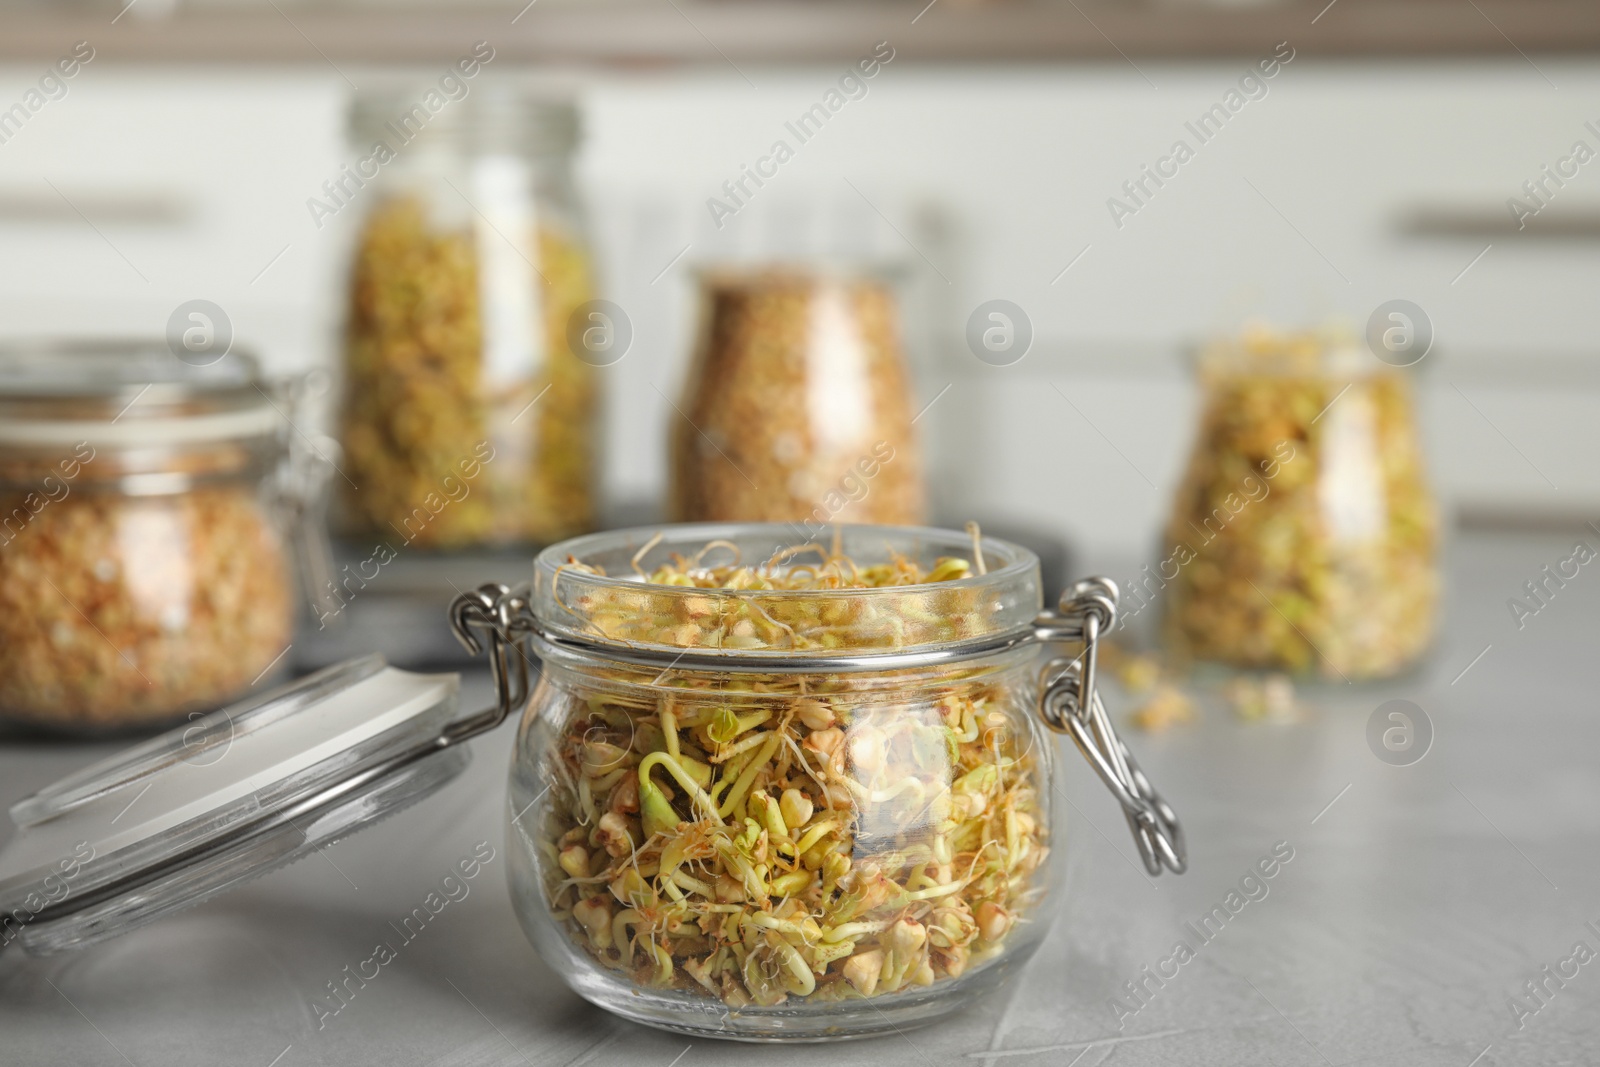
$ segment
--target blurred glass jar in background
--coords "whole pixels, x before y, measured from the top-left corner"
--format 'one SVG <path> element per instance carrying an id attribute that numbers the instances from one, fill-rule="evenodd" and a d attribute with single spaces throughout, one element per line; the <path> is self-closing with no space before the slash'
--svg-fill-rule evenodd
<path id="1" fill-rule="evenodd" d="M 702 276 L 700 333 L 679 412 L 671 434 L 671 514 L 682 521 L 758 521 L 803 523 L 814 532 L 833 522 L 909 524 L 921 522 L 925 506 L 921 454 L 914 435 L 912 387 L 900 342 L 895 301 L 888 284 L 874 278 L 773 268 L 755 273 L 710 272 Z"/>
<path id="2" fill-rule="evenodd" d="M 289 403 L 263 383 L 254 360 L 238 351 L 205 368 L 182 363 L 159 343 L 13 347 L 0 350 L 0 720 L 64 730 L 100 731 L 162 723 L 224 702 L 249 688 L 279 662 L 290 641 L 295 601 L 291 588 L 291 526 L 304 522 L 320 489 L 320 472 L 291 457 L 287 425 L 276 409 Z"/>
<path id="3" fill-rule="evenodd" d="M 1378 361 L 1354 340 L 1329 333 L 1285 335 L 1258 328 L 1203 350 L 1197 363 L 1205 400 L 1198 436 L 1167 530 L 1166 554 L 1157 571 L 1168 588 L 1167 635 L 1180 654 L 1237 667 L 1282 670 L 1347 680 L 1392 675 L 1413 663 L 1432 641 L 1438 592 L 1438 513 L 1424 473 L 1409 381 L 1405 373 Z"/>
<path id="4" fill-rule="evenodd" d="M 596 390 L 593 367 L 574 355 L 566 340 L 569 318 L 592 294 L 591 261 L 571 174 L 571 156 L 578 139 L 578 116 L 571 103 L 480 85 L 431 114 L 403 92 L 359 98 L 352 119 L 356 147 L 377 171 L 355 195 L 366 213 L 354 253 L 346 328 L 342 440 L 349 483 L 342 488 L 344 531 L 437 550 L 554 541 L 591 528 L 595 510 Z"/>

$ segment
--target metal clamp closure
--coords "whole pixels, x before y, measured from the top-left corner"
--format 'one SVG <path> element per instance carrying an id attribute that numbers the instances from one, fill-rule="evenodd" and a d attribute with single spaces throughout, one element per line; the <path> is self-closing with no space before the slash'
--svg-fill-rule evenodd
<path id="1" fill-rule="evenodd" d="M 528 636 L 537 632 L 530 609 L 527 586 L 520 586 L 514 589 L 502 584 L 490 583 L 456 597 L 450 608 L 451 628 L 458 641 L 474 656 L 483 652 L 487 643 L 496 697 L 495 705 L 449 726 L 438 742 L 441 747 L 457 743 L 492 729 L 526 705 L 531 693 Z"/>
<path id="2" fill-rule="evenodd" d="M 1177 815 L 1153 787 L 1113 727 L 1096 690 L 1096 662 L 1099 637 L 1115 623 L 1118 590 L 1114 582 L 1099 577 L 1074 584 L 1062 596 L 1058 611 L 1041 614 L 1036 630 L 1042 641 L 1079 640 L 1084 650 L 1076 660 L 1060 657 L 1048 661 L 1041 674 L 1040 716 L 1052 730 L 1069 734 L 1090 764 L 1121 805 L 1147 871 L 1158 876 L 1165 868 L 1181 875 L 1186 868 L 1186 845 Z"/>

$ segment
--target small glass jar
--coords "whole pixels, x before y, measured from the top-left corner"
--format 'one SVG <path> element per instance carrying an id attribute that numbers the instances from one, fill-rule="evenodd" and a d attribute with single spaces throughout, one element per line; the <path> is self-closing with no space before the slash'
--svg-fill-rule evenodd
<path id="1" fill-rule="evenodd" d="M 900 341 L 894 296 L 886 284 L 875 278 L 772 268 L 754 273 L 710 272 L 703 275 L 700 334 L 670 439 L 671 507 L 675 518 L 685 521 L 754 521 L 800 523 L 819 533 L 831 522 L 914 524 L 923 520 L 925 505 L 921 454 L 915 435 L 912 387 Z"/>
<path id="2" fill-rule="evenodd" d="M 1166 533 L 1166 555 L 1156 570 L 1168 596 L 1167 631 L 1179 654 L 1240 668 L 1277 670 L 1344 681 L 1393 675 L 1415 662 L 1432 640 L 1438 591 L 1438 513 L 1424 473 L 1409 381 L 1405 373 L 1374 358 L 1355 341 L 1333 334 L 1283 335 L 1260 329 L 1204 350 L 1198 364 L 1205 397 L 1198 437 Z"/>
<path id="3" fill-rule="evenodd" d="M 168 722 L 194 710 L 212 708 L 248 689 L 280 660 L 291 639 L 294 605 L 287 539 L 287 430 L 251 358 L 237 351 L 211 367 L 185 365 L 162 345 L 100 343 L 82 346 L 12 346 L 0 351 L 0 720 L 52 729 L 97 732 Z"/>
<path id="4" fill-rule="evenodd" d="M 797 549 L 789 526 L 748 524 L 600 534 L 549 549 L 537 559 L 531 609 L 544 673 L 522 719 L 510 775 L 509 868 L 514 909 L 537 949 L 582 997 L 634 1020 L 687 1033 L 758 1040 L 843 1038 L 882 1032 L 931 1020 L 999 982 L 1031 954 L 1050 927 L 1061 850 L 1051 738 L 1041 727 L 1037 646 L 1040 596 L 1037 560 L 1024 549 L 987 539 L 972 566 L 973 541 L 953 532 L 893 527 L 844 527 L 830 558 L 893 570 L 914 561 L 932 581 L 875 588 L 762 589 L 761 575 L 778 567 L 850 567 Z M 696 586 L 682 575 L 742 560 L 730 589 Z M 653 573 L 675 559 L 685 571 Z"/>
<path id="5" fill-rule="evenodd" d="M 346 328 L 342 439 L 348 483 L 342 480 L 342 529 L 352 536 L 397 537 L 418 548 L 449 549 L 551 542 L 591 528 L 595 510 L 597 393 L 593 357 L 582 359 L 568 340 L 572 317 L 592 296 L 591 259 L 570 170 L 579 124 L 572 104 L 459 81 L 470 93 L 430 110 L 417 103 L 426 93 L 387 93 L 358 99 L 353 116 L 354 146 L 362 155 L 344 191 L 365 213 L 354 253 Z"/>

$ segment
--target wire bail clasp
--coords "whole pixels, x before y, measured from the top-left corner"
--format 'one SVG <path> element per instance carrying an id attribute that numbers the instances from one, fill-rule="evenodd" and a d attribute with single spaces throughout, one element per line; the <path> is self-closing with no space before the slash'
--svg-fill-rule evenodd
<path id="1" fill-rule="evenodd" d="M 441 745 L 455 744 L 496 727 L 510 715 L 525 706 L 531 694 L 528 636 L 536 632 L 531 612 L 526 585 L 513 588 L 497 583 L 489 583 L 457 596 L 451 603 L 449 614 L 452 632 L 465 649 L 475 656 L 482 653 L 487 645 L 496 698 L 494 706 L 451 724 L 440 740 Z"/>
<path id="2" fill-rule="evenodd" d="M 1058 612 L 1043 612 L 1036 624 L 1036 634 L 1045 641 L 1082 640 L 1084 650 L 1075 660 L 1060 656 L 1047 662 L 1041 674 L 1040 716 L 1053 731 L 1069 734 L 1091 766 L 1121 804 L 1147 871 L 1154 876 L 1166 869 L 1181 875 L 1186 868 L 1186 845 L 1177 815 L 1154 788 L 1114 729 L 1096 690 L 1097 645 L 1101 635 L 1114 625 L 1119 592 L 1114 582 L 1103 577 L 1077 582 L 1062 594 Z"/>

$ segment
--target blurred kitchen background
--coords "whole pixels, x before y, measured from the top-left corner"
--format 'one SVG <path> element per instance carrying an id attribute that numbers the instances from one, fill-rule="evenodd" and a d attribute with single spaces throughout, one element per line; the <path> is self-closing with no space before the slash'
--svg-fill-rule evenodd
<path id="1" fill-rule="evenodd" d="M 433 3 L 139 0 L 123 3 L 6 3 L 0 27 L 0 107 L 22 99 L 54 61 L 87 40 L 94 58 L 0 144 L 0 324 L 4 336 L 160 335 L 175 306 L 212 300 L 274 372 L 336 366 L 355 210 L 318 229 L 306 205 L 355 153 L 347 146 L 346 111 L 358 90 L 407 76 L 427 82 L 482 40 L 496 56 L 474 86 L 513 79 L 571 90 L 584 128 L 575 163 L 605 296 L 625 309 L 635 335 L 625 359 L 602 369 L 605 515 L 659 502 L 667 479 L 666 444 L 694 330 L 694 269 L 716 262 L 825 259 L 884 264 L 901 273 L 902 315 L 936 514 L 1012 519 L 1060 532 L 1089 569 L 1157 556 L 1160 530 L 1194 432 L 1198 401 L 1185 353 L 1255 315 L 1292 328 L 1344 317 L 1358 333 L 1379 303 L 1402 297 L 1426 310 L 1438 338 L 1419 375 L 1428 460 L 1438 495 L 1460 522 L 1555 525 L 1600 511 L 1600 360 L 1592 312 L 1600 278 L 1600 167 L 1581 169 L 1522 230 L 1506 204 L 1600 124 L 1600 8 L 1555 0 L 1239 2 L 820 3 L 653 0 Z M 894 59 L 719 230 L 706 207 L 853 63 L 887 41 Z M 1114 221 L 1107 203 L 1265 56 L 1294 57 L 1135 214 Z M 976 360 L 963 339 L 969 313 L 987 299 L 1011 300 L 1030 317 L 1035 341 L 1022 361 L 998 368 Z"/>

